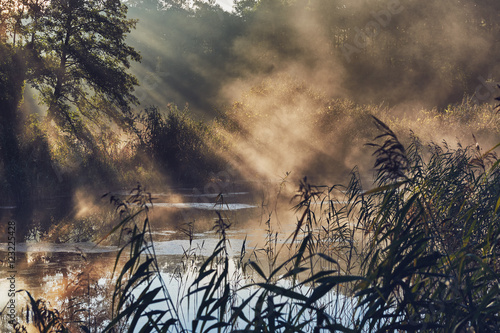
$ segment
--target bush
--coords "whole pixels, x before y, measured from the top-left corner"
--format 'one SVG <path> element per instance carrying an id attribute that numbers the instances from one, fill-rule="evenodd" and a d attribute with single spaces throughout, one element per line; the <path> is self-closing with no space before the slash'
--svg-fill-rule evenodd
<path id="1" fill-rule="evenodd" d="M 154 107 L 146 109 L 137 120 L 140 130 L 138 151 L 140 160 L 151 158 L 158 169 L 172 179 L 176 185 L 189 184 L 198 184 L 207 180 L 211 174 L 220 171 L 223 167 L 223 162 L 216 154 L 208 143 L 212 134 L 210 128 L 201 121 L 195 121 L 190 117 L 188 108 L 180 110 L 174 105 L 169 105 L 168 113 L 164 114 Z M 144 151 L 146 154 L 139 153 Z"/>

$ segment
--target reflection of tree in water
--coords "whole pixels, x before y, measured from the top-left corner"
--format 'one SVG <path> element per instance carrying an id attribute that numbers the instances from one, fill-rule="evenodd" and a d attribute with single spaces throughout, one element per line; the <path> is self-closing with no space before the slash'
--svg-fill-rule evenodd
<path id="1" fill-rule="evenodd" d="M 114 255 L 96 254 L 27 253 L 18 270 L 27 273 L 19 279 L 20 285 L 31 293 L 33 298 L 42 309 L 45 307 L 49 310 L 55 309 L 68 331 L 81 331 L 82 326 L 87 327 L 89 332 L 101 332 L 105 325 L 111 320 L 111 304 L 113 288 L 112 282 L 112 271 L 115 259 Z M 22 304 L 22 309 L 30 308 L 29 315 L 34 317 L 33 304 L 29 305 L 29 296 L 23 292 L 19 300 Z M 27 328 L 34 325 L 34 318 L 30 318 Z"/>

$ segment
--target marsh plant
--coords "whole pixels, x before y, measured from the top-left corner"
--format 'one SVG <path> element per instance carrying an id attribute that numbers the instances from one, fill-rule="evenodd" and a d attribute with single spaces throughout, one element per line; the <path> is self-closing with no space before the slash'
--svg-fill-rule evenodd
<path id="1" fill-rule="evenodd" d="M 258 249 L 246 254 L 245 242 L 238 257 L 229 257 L 227 230 L 232 224 L 219 213 L 214 228 L 219 236 L 219 241 L 211 255 L 202 259 L 198 268 L 190 271 L 194 275 L 179 303 L 174 302 L 158 267 L 147 214 L 150 198 L 138 188 L 126 203 L 114 200 L 124 219 L 112 231 L 126 241 L 116 258 L 112 317 L 103 331 L 154 332 L 319 332 L 500 332 L 500 220 L 500 163 L 493 149 L 485 151 L 478 145 L 452 148 L 445 143 L 424 145 L 414 134 L 409 145 L 404 146 L 393 131 L 379 119 L 373 118 L 380 133 L 370 145 L 374 149 L 375 169 L 375 184 L 368 189 L 363 188 L 358 172 L 355 168 L 347 186 L 316 186 L 303 179 L 295 198 L 296 226 L 285 242 L 277 242 L 272 212 L 268 214 L 266 243 L 261 252 L 268 261 L 264 261 Z M 64 321 L 54 321 L 54 326 L 49 331 L 63 332 Z M 26 315 L 32 317 L 38 312 L 32 311 Z"/>

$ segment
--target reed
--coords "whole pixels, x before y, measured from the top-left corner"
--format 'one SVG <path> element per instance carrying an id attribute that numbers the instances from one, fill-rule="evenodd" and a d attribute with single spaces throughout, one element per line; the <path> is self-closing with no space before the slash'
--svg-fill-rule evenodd
<path id="1" fill-rule="evenodd" d="M 124 218 L 114 229 L 125 242 L 118 254 L 116 263 L 112 318 L 104 331 L 153 332 L 473 332 L 500 332 L 500 223 L 498 215 L 500 206 L 500 162 L 492 150 L 483 152 L 479 146 L 451 148 L 445 143 L 425 145 L 412 135 L 410 145 L 405 147 L 394 132 L 381 120 L 374 118 L 380 133 L 371 144 L 375 151 L 375 183 L 371 189 L 365 191 L 355 168 L 347 186 L 316 186 L 303 179 L 295 197 L 296 226 L 283 245 L 277 244 L 272 213 L 268 214 L 266 243 L 262 251 L 268 261 L 259 260 L 258 249 L 248 255 L 243 244 L 240 256 L 233 258 L 229 256 L 227 231 L 232 222 L 219 211 L 214 228 L 220 240 L 211 254 L 203 260 L 180 302 L 189 304 L 183 308 L 170 295 L 157 263 L 148 215 L 148 204 L 152 199 L 138 187 L 127 201 L 112 200 Z M 192 235 L 193 227 L 188 225 L 183 231 Z M 290 256 L 277 256 L 287 250 Z M 181 313 L 181 309 L 188 309 L 189 313 Z"/>

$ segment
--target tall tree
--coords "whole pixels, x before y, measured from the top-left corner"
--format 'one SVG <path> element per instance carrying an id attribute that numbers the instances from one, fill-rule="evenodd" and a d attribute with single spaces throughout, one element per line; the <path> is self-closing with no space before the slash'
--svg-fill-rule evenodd
<path id="1" fill-rule="evenodd" d="M 93 152 L 98 151 L 94 142 L 91 129 L 94 125 L 99 126 L 104 119 L 111 119 L 122 124 L 132 105 L 138 101 L 133 95 L 134 86 L 138 84 L 137 79 L 127 72 L 131 61 L 140 61 L 140 55 L 124 41 L 128 33 L 135 27 L 136 21 L 127 18 L 127 8 L 120 0 L 0 0 L 0 167 L 12 196 L 19 207 L 24 206 L 29 199 L 30 187 L 26 165 L 28 161 L 24 158 L 18 136 L 20 125 L 19 109 L 22 102 L 24 85 L 28 83 L 40 92 L 41 100 L 48 108 L 48 116 L 63 130 L 75 137 Z"/>
<path id="2" fill-rule="evenodd" d="M 126 71 L 130 66 L 130 60 L 139 61 L 141 56 L 125 42 L 126 35 L 135 27 L 136 20 L 127 19 L 127 7 L 118 0 L 52 0 L 40 20 L 41 29 L 35 32 L 33 47 L 38 58 L 38 66 L 34 68 L 31 84 L 41 92 L 43 102 L 49 107 L 48 114 L 61 128 L 73 134 L 79 139 L 87 143 L 91 141 L 85 119 L 98 124 L 103 113 L 119 122 L 123 114 L 128 112 L 131 104 L 138 103 L 133 94 L 134 86 L 138 84 L 137 79 Z"/>

